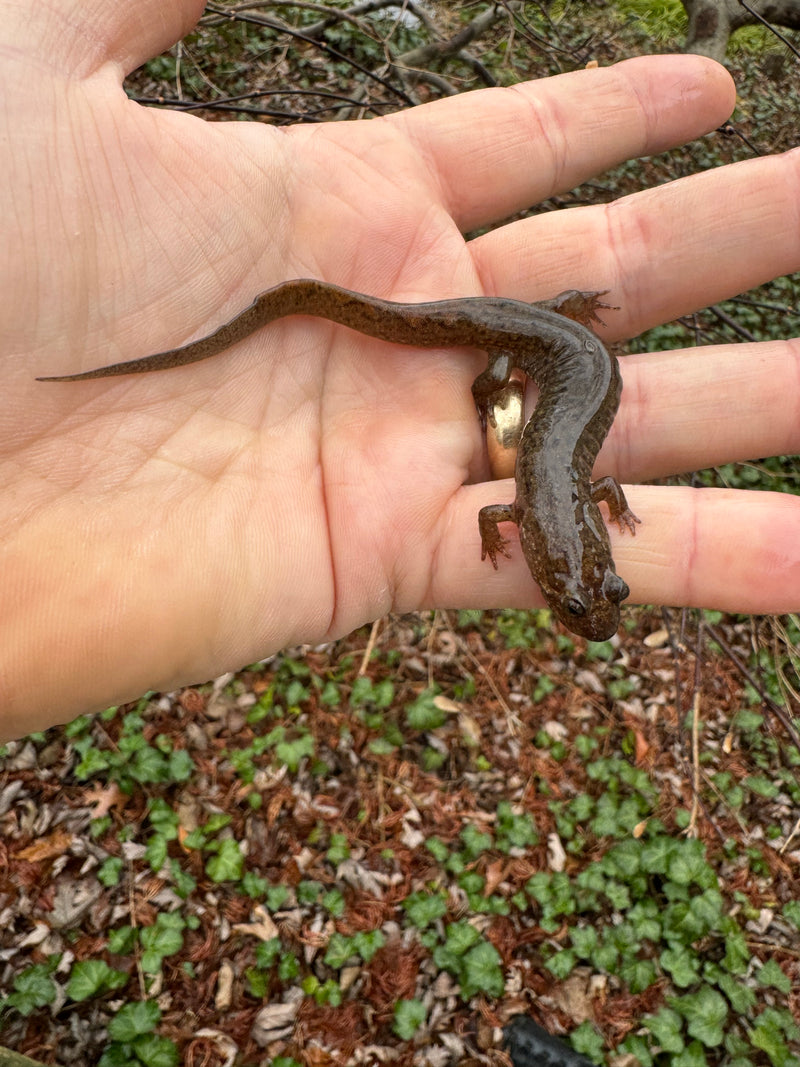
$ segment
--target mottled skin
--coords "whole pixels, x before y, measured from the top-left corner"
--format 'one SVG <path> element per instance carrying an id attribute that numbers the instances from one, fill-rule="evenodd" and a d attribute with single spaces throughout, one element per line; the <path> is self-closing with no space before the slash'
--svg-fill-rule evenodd
<path id="1" fill-rule="evenodd" d="M 607 532 L 597 502 L 605 499 L 615 522 L 634 533 L 636 521 L 617 482 L 611 477 L 591 483 L 591 469 L 620 404 L 621 382 L 617 363 L 585 324 L 595 318 L 599 294 L 569 291 L 548 302 L 533 304 L 502 298 L 475 297 L 416 304 L 395 303 L 356 293 L 320 281 L 301 279 L 283 283 L 260 294 L 248 308 L 207 337 L 179 348 L 77 374 L 38 379 L 45 381 L 75 381 L 168 369 L 212 357 L 278 318 L 296 314 L 319 316 L 388 342 L 424 347 L 472 346 L 487 351 L 490 365 L 473 383 L 473 393 L 483 422 L 495 396 L 506 384 L 513 369 L 518 367 L 539 386 L 539 400 L 520 441 L 516 469 L 516 498 L 513 504 L 486 506 L 478 513 L 483 552 L 497 568 L 497 553 L 508 554 L 497 523 L 510 520 L 519 526 L 520 542 L 529 567 L 551 609 L 570 630 L 591 640 L 607 640 L 619 627 L 619 604 L 630 592 L 615 570 Z"/>
<path id="2" fill-rule="evenodd" d="M 591 1061 L 575 1051 L 572 1047 L 548 1032 L 527 1016 L 517 1015 L 511 1019 L 504 1029 L 505 1046 L 515 1067 L 591 1067 Z"/>

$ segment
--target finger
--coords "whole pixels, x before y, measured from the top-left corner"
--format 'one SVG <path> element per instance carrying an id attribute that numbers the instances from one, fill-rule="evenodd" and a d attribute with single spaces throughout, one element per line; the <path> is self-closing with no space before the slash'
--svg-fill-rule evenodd
<path id="1" fill-rule="evenodd" d="M 4 36 L 21 46 L 34 43 L 39 48 L 45 47 L 49 63 L 56 68 L 85 77 L 111 62 L 127 74 L 143 62 L 169 47 L 186 34 L 198 21 L 205 5 L 204 0 L 175 0 L 166 4 L 161 0 L 139 0 L 134 4 L 120 3 L 116 0 L 97 0 L 90 4 L 83 0 L 63 0 L 57 4 L 14 5 L 4 7 Z"/>
<path id="2" fill-rule="evenodd" d="M 608 318 L 609 334 L 632 337 L 645 329 L 795 270 L 800 266 L 800 148 L 783 155 L 757 159 L 708 171 L 620 199 L 609 205 L 550 213 L 503 227 L 472 242 L 470 247 L 488 292 L 534 300 L 570 288 L 611 289 L 610 302 L 621 305 L 621 311 Z"/>
<path id="3" fill-rule="evenodd" d="M 394 116 L 432 162 L 448 208 L 464 231 L 495 220 L 568 188 L 623 160 L 656 153 L 713 129 L 728 117 L 735 103 L 735 91 L 728 72 L 718 64 L 696 55 L 644 56 L 609 67 L 584 70 L 503 89 L 484 90 L 422 106 Z"/>
<path id="4" fill-rule="evenodd" d="M 597 464 L 599 473 L 613 473 L 622 480 L 634 482 L 725 463 L 800 452 L 800 340 L 781 342 L 746 343 L 627 356 L 619 360 L 623 378 L 623 402 Z"/>
<path id="5" fill-rule="evenodd" d="M 633 599 L 638 602 L 717 609 L 730 612 L 762 614 L 795 611 L 800 607 L 800 544 L 796 534 L 800 517 L 800 498 L 790 494 L 750 492 L 725 489 L 639 486 L 632 494 L 632 505 L 650 527 L 646 538 L 637 537 L 638 545 L 615 540 L 615 554 L 619 571 L 630 578 Z"/>
<path id="6" fill-rule="evenodd" d="M 634 538 L 609 529 L 617 570 L 631 588 L 630 602 L 705 608 L 741 613 L 783 613 L 800 609 L 800 497 L 786 494 L 675 487 L 635 486 L 625 490 L 630 506 L 642 521 Z M 524 562 L 513 525 L 509 530 L 511 560 L 502 560 L 497 573 L 481 558 L 477 516 L 481 506 L 513 498 L 513 483 L 506 481 L 465 487 L 454 499 L 436 555 L 436 567 L 428 601 L 430 606 L 477 608 L 528 608 L 543 604 L 542 597 Z"/>

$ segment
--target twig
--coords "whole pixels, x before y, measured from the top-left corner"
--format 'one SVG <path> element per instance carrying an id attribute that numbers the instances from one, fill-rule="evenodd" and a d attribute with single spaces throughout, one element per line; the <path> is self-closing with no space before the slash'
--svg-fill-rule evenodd
<path id="1" fill-rule="evenodd" d="M 372 625 L 369 638 L 362 658 L 362 662 L 358 672 L 359 677 L 364 676 L 373 650 L 377 639 L 381 621 L 380 619 L 376 619 Z"/>
<path id="2" fill-rule="evenodd" d="M 388 91 L 396 96 L 407 105 L 412 106 L 413 102 L 406 93 L 375 73 L 339 51 L 323 41 L 313 38 L 281 21 L 254 14 L 243 15 L 209 3 L 206 10 L 229 18 L 233 20 L 267 27 L 283 33 L 310 44 L 329 55 L 348 64 L 382 86 Z"/>
<path id="3" fill-rule="evenodd" d="M 796 746 L 800 751 L 800 737 L 792 721 L 776 701 L 774 701 L 739 659 L 715 627 L 709 624 L 705 624 L 712 638 L 726 653 L 737 670 L 749 683 L 760 696 L 764 704 L 780 722 Z"/>
<path id="4" fill-rule="evenodd" d="M 798 58 L 800 58 L 800 51 L 790 41 L 790 40 L 779 31 L 747 3 L 743 0 L 739 0 L 739 4 L 753 16 L 755 20 L 761 23 L 783 42 L 786 47 Z"/>
<path id="5" fill-rule="evenodd" d="M 748 330 L 740 324 L 733 318 L 716 305 L 710 305 L 709 310 L 718 320 L 728 326 L 733 332 L 737 334 L 745 340 L 752 342 L 756 342 L 756 337 Z"/>
<path id="6" fill-rule="evenodd" d="M 507 702 L 489 674 L 460 635 L 454 629 L 446 611 L 441 613 L 446 622 L 449 632 L 463 654 L 469 659 L 479 674 L 483 677 L 495 698 L 505 713 L 510 733 L 517 736 L 521 727 L 521 722 L 518 715 L 513 710 Z"/>

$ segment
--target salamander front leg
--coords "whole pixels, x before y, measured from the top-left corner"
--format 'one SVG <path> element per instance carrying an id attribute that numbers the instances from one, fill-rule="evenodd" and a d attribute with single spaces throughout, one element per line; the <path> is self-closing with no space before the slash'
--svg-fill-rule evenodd
<path id="1" fill-rule="evenodd" d="M 588 291 L 568 290 L 559 294 L 553 299 L 537 303 L 536 306 L 545 308 L 558 313 L 589 328 L 594 321 L 606 325 L 598 314 L 598 310 L 620 310 L 617 306 L 606 304 L 599 299 L 609 291 Z"/>
<path id="2" fill-rule="evenodd" d="M 635 536 L 636 531 L 634 527 L 642 522 L 630 509 L 623 491 L 618 482 L 613 477 L 607 476 L 593 482 L 591 489 L 591 494 L 594 502 L 605 501 L 608 506 L 612 520 L 616 522 L 620 530 L 623 534 L 626 529 Z"/>
<path id="3" fill-rule="evenodd" d="M 478 519 L 482 545 L 481 559 L 484 560 L 488 555 L 494 568 L 498 570 L 497 556 L 498 552 L 510 560 L 511 556 L 506 547 L 510 542 L 501 536 L 498 527 L 498 523 L 509 521 L 519 524 L 519 517 L 515 504 L 505 505 L 496 504 L 484 507 L 479 512 Z"/>

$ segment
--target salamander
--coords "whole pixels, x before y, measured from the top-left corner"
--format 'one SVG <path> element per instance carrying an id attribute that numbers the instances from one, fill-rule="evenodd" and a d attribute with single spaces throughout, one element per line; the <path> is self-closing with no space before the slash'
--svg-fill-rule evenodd
<path id="1" fill-rule="evenodd" d="M 47 377 L 39 381 L 78 381 L 167 369 L 209 358 L 240 341 L 272 321 L 290 315 L 311 315 L 329 320 L 383 341 L 419 347 L 471 346 L 487 352 L 489 364 L 471 387 L 484 426 L 493 397 L 506 386 L 515 367 L 537 383 L 539 394 L 534 413 L 523 430 L 516 462 L 514 503 L 483 506 L 478 517 L 483 553 L 497 570 L 497 555 L 510 556 L 497 524 L 515 522 L 525 559 L 551 610 L 571 631 L 594 641 L 610 638 L 619 627 L 620 603 L 629 596 L 629 586 L 616 574 L 607 531 L 597 502 L 606 501 L 613 521 L 634 535 L 637 522 L 617 481 L 609 476 L 591 482 L 593 464 L 619 407 L 621 379 L 617 362 L 588 327 L 602 305 L 599 294 L 570 290 L 546 302 L 530 303 L 498 297 L 467 297 L 423 303 L 397 303 L 361 294 L 316 280 L 296 279 L 261 292 L 250 306 L 206 337 L 181 347 L 80 373 Z"/>

